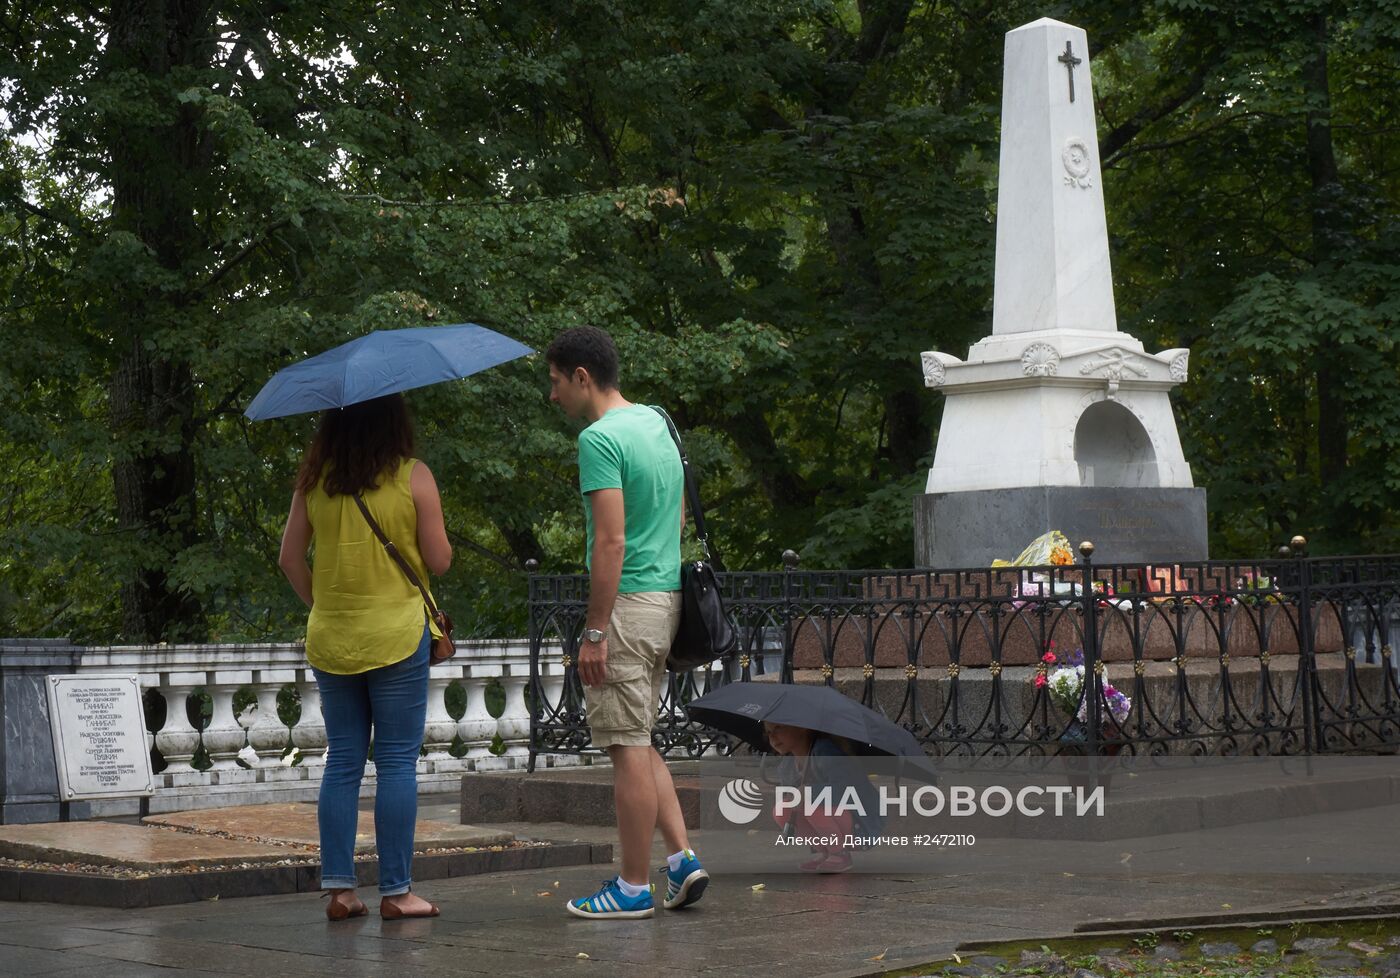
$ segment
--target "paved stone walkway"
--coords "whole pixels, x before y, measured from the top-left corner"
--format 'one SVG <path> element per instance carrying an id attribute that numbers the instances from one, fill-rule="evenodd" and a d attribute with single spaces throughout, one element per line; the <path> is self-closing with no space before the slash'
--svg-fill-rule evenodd
<path id="1" fill-rule="evenodd" d="M 268 975 L 532 976 L 607 975 L 632 966 L 679 975 L 850 976 L 944 958 L 968 939 L 1030 939 L 1068 932 L 1075 923 L 1112 917 L 1165 915 L 1227 903 L 1240 910 L 1315 902 L 1323 892 L 1335 904 L 1375 899 L 1376 880 L 1314 879 L 1079 879 L 1053 885 L 1027 879 L 907 878 L 854 875 L 818 878 L 776 877 L 754 892 L 746 879 L 720 878 L 694 909 L 640 921 L 598 922 L 573 919 L 562 911 L 563 899 L 592 889 L 597 872 L 571 869 L 425 883 L 416 891 L 442 904 L 443 916 L 433 921 L 382 922 L 377 916 L 331 925 L 321 916 L 321 901 L 307 895 L 252 898 L 131 911 L 16 904 L 0 906 L 0 974 L 75 976 Z M 1400 883 L 1391 883 L 1387 896 L 1400 902 Z"/>
<path id="2" fill-rule="evenodd" d="M 1034 939 L 1069 933 L 1078 925 L 1094 922 L 1285 910 L 1321 911 L 1349 906 L 1400 905 L 1400 878 L 1375 874 L 1329 875 L 1314 874 L 1184 875 L 1128 872 L 1065 875 L 960 872 L 954 875 L 864 874 L 825 877 L 724 875 L 717 878 L 703 901 L 691 909 L 639 921 L 598 922 L 574 919 L 563 911 L 564 899 L 592 891 L 601 875 L 597 866 L 431 881 L 415 889 L 444 908 L 441 919 L 384 923 L 376 915 L 334 925 L 324 921 L 321 901 L 310 895 L 258 897 L 131 911 L 0 903 L 0 975 L 79 976 L 335 975 L 456 976 L 486 974 L 508 978 L 613 975 L 624 969 L 683 976 L 771 975 L 780 978 L 822 978 L 871 974 L 946 958 L 964 941 Z M 1332 816 L 1333 838 L 1395 844 L 1398 808 L 1380 807 Z M 611 841 L 611 830 L 565 824 L 499 825 L 500 830 L 560 840 Z M 422 816 L 452 821 L 453 805 L 424 805 Z"/>

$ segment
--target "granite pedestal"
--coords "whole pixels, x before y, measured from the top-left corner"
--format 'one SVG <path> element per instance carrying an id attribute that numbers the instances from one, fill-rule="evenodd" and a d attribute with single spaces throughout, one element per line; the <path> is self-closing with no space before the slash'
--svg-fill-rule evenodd
<path id="1" fill-rule="evenodd" d="M 937 568 L 986 567 L 995 559 L 1013 560 L 1030 541 L 1051 529 L 1061 530 L 1075 546 L 1088 539 L 1095 544 L 1095 563 L 1175 563 L 1208 559 L 1206 492 L 1200 488 L 1129 488 L 1049 486 L 926 494 L 915 498 L 915 558 L 918 566 Z"/>
<path id="2" fill-rule="evenodd" d="M 8 824 L 58 821 L 60 814 L 57 775 L 50 725 L 46 688 L 47 675 L 72 673 L 81 651 L 66 640 L 32 639 L 0 639 L 0 748 L 0 824 Z M 88 803 L 73 803 L 72 818 L 87 818 Z"/>

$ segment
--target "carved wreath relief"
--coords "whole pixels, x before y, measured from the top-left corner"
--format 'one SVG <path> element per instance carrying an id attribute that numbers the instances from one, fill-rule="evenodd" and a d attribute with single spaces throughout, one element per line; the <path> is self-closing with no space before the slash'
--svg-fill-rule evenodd
<path id="1" fill-rule="evenodd" d="M 1023 376 L 1050 376 L 1057 375 L 1060 355 L 1054 347 L 1046 343 L 1033 343 L 1025 348 L 1021 357 Z"/>
<path id="2" fill-rule="evenodd" d="M 1081 366 L 1080 373 L 1086 376 L 1097 373 L 1109 380 L 1121 380 L 1125 370 L 1143 378 L 1147 378 L 1148 371 L 1135 362 L 1138 358 L 1134 353 L 1119 349 L 1111 349 L 1101 353 L 1098 359 L 1092 360 Z"/>
<path id="3" fill-rule="evenodd" d="M 1078 137 L 1071 137 L 1065 141 L 1061 156 L 1065 172 L 1064 181 L 1067 186 L 1089 189 L 1093 186 L 1090 176 L 1091 166 L 1090 153 L 1084 140 Z"/>
<path id="4" fill-rule="evenodd" d="M 1080 366 L 1080 374 L 1086 376 L 1097 374 L 1106 380 L 1106 397 L 1110 400 L 1116 400 L 1116 396 L 1125 371 L 1132 373 L 1144 379 L 1149 376 L 1148 371 L 1134 361 L 1138 359 L 1136 354 L 1120 349 L 1102 351 L 1098 359 L 1092 360 Z"/>

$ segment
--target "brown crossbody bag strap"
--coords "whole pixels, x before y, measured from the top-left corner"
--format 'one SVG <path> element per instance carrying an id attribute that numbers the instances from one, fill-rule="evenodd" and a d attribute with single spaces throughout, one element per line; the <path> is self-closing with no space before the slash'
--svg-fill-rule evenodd
<path id="1" fill-rule="evenodd" d="M 455 646 L 452 640 L 453 623 L 448 615 L 437 607 L 431 595 L 412 568 L 394 544 L 387 536 L 372 515 L 360 494 L 356 492 L 353 497 L 364 518 L 386 552 L 401 570 L 413 586 L 417 588 L 431 617 L 443 633 L 442 637 L 433 641 L 432 656 L 435 661 L 445 660 L 455 654 Z"/>

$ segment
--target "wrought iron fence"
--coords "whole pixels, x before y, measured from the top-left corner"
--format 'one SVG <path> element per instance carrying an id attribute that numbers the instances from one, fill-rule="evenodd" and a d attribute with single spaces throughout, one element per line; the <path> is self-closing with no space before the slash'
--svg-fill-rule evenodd
<path id="1" fill-rule="evenodd" d="M 1400 556 L 1309 558 L 1284 549 L 1276 559 L 1151 565 L 1095 565 L 1087 543 L 1079 563 L 1060 566 L 939 570 L 798 571 L 795 553 L 787 552 L 784 572 L 723 574 L 720 585 L 742 636 L 739 650 L 710 667 L 668 678 L 652 738 L 663 754 L 693 756 L 730 747 L 729 739 L 687 720 L 685 703 L 728 682 L 825 682 L 908 728 L 934 756 L 1049 753 L 1276 754 L 1388 749 L 1400 744 L 1400 697 L 1392 636 L 1400 631 Z M 530 578 L 531 766 L 537 753 L 583 753 L 592 749 L 576 662 L 587 601 L 587 577 L 534 575 Z M 562 654 L 563 674 L 546 681 L 541 657 Z"/>

